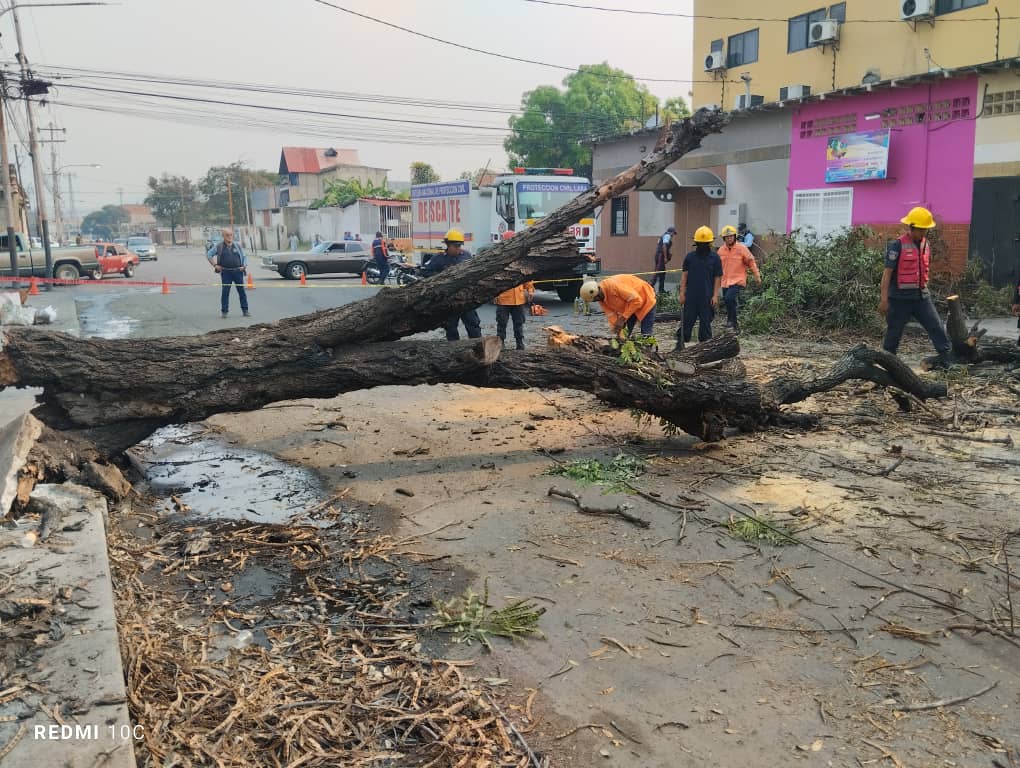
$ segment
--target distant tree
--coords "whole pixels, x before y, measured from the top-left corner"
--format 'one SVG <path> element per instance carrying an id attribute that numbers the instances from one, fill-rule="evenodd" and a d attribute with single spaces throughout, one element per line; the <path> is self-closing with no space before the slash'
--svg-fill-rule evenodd
<path id="1" fill-rule="evenodd" d="M 486 166 L 473 171 L 468 170 L 462 171 L 458 177 L 458 179 L 471 181 L 473 185 L 477 185 L 484 176 L 493 172 L 492 168 Z"/>
<path id="2" fill-rule="evenodd" d="M 685 99 L 680 96 L 674 96 L 665 100 L 661 108 L 660 112 L 663 119 L 669 119 L 670 121 L 690 116 L 691 112 Z"/>
<path id="3" fill-rule="evenodd" d="M 398 199 L 394 193 L 386 187 L 385 181 L 381 186 L 376 186 L 370 182 L 364 183 L 354 178 L 345 180 L 339 179 L 326 181 L 324 196 L 312 202 L 309 207 L 315 209 L 323 207 L 347 207 L 361 198 L 370 197 L 388 199 Z"/>
<path id="4" fill-rule="evenodd" d="M 440 176 L 430 164 L 423 162 L 417 161 L 411 163 L 410 169 L 411 181 L 412 184 L 423 184 L 437 182 L 441 180 Z"/>
<path id="5" fill-rule="evenodd" d="M 184 220 L 188 213 L 194 211 L 197 197 L 197 191 L 192 181 L 185 177 L 163 173 L 159 178 L 149 177 L 147 184 L 150 190 L 144 201 L 152 210 L 157 220 L 171 227 L 172 241 L 175 245 L 176 226 Z"/>
<path id="6" fill-rule="evenodd" d="M 108 204 L 98 211 L 90 213 L 84 217 L 81 227 L 82 232 L 90 233 L 102 239 L 111 240 L 119 233 L 122 225 L 127 224 L 130 220 L 130 216 L 124 208 L 118 205 Z"/>
<path id="7" fill-rule="evenodd" d="M 244 196 L 247 190 L 255 189 L 274 185 L 279 182 L 279 174 L 268 171 L 249 169 L 242 162 L 236 162 L 229 165 L 211 167 L 197 183 L 197 188 L 203 199 L 203 216 L 208 224 L 230 224 L 228 186 L 229 182 L 233 199 L 234 223 L 244 222 Z"/>
<path id="8" fill-rule="evenodd" d="M 511 135 L 503 142 L 512 165 L 539 167 L 571 167 L 584 175 L 591 171 L 591 151 L 583 142 L 595 137 L 616 134 L 639 126 L 654 113 L 658 99 L 626 72 L 603 64 L 584 65 L 563 80 L 565 91 L 550 85 L 540 86 L 522 96 L 522 114 L 510 118 Z"/>

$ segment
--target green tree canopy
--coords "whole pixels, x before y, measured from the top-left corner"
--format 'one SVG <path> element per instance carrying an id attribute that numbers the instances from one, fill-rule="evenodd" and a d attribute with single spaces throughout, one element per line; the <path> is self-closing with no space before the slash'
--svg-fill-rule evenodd
<path id="1" fill-rule="evenodd" d="M 363 197 L 371 197 L 387 199 L 397 199 L 396 195 L 388 189 L 385 182 L 381 186 L 376 186 L 370 182 L 364 183 L 354 178 L 344 180 L 338 179 L 326 181 L 326 189 L 323 197 L 312 202 L 309 208 L 334 207 L 347 207 Z"/>
<path id="2" fill-rule="evenodd" d="M 410 170 L 411 180 L 411 184 L 423 184 L 437 182 L 441 180 L 440 176 L 430 164 L 421 161 L 411 162 Z"/>
<path id="3" fill-rule="evenodd" d="M 98 211 L 90 213 L 84 217 L 81 228 L 82 232 L 89 233 L 97 237 L 108 240 L 113 239 L 120 231 L 121 226 L 129 222 L 130 216 L 124 208 L 118 205 L 108 204 Z"/>
<path id="4" fill-rule="evenodd" d="M 663 120 L 668 119 L 671 121 L 690 116 L 690 109 L 685 99 L 680 96 L 674 96 L 665 100 L 661 108 L 660 113 Z"/>
<path id="5" fill-rule="evenodd" d="M 564 91 L 554 86 L 542 85 L 522 96 L 522 114 L 509 119 L 512 134 L 503 142 L 512 164 L 534 167 L 570 167 L 580 174 L 590 174 L 591 150 L 580 143 L 599 136 L 611 135 L 641 126 L 648 117 L 654 115 L 658 99 L 626 72 L 603 64 L 584 65 L 563 80 Z"/>
<path id="6" fill-rule="evenodd" d="M 244 222 L 244 196 L 247 190 L 276 185 L 279 180 L 279 175 L 273 172 L 250 169 L 239 161 L 228 165 L 211 167 L 197 183 L 198 190 L 204 199 L 203 211 L 205 220 L 212 224 L 230 224 L 228 188 L 228 181 L 231 188 L 234 210 L 234 223 Z"/>
<path id="7" fill-rule="evenodd" d="M 188 214 L 194 211 L 197 193 L 193 182 L 185 177 L 163 173 L 159 178 L 149 177 L 147 184 L 150 191 L 143 202 L 152 209 L 155 217 L 161 222 L 171 227 L 172 239 L 175 244 L 175 227 L 182 222 Z"/>

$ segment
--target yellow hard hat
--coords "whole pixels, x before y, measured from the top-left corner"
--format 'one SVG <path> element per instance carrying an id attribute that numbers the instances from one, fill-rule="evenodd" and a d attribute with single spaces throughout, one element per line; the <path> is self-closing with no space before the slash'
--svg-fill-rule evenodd
<path id="1" fill-rule="evenodd" d="M 914 207 L 901 221 L 902 223 L 913 227 L 924 229 L 934 228 L 936 225 L 933 215 L 928 209 L 921 207 Z"/>
<path id="2" fill-rule="evenodd" d="M 444 240 L 448 242 L 458 242 L 463 243 L 465 242 L 465 238 L 464 234 L 460 231 L 455 229 L 451 229 L 444 235 Z"/>
<path id="3" fill-rule="evenodd" d="M 599 284 L 594 280 L 583 283 L 579 292 L 580 298 L 586 302 L 590 302 L 594 300 L 598 294 L 599 290 Z"/>
<path id="4" fill-rule="evenodd" d="M 734 236 L 738 235 L 737 230 L 733 225 L 727 225 L 722 228 L 721 233 L 721 237 L 725 238 L 727 236 Z"/>
<path id="5" fill-rule="evenodd" d="M 711 243 L 714 241 L 715 237 L 710 227 L 706 226 L 701 226 L 694 232 L 694 242 L 699 243 Z"/>

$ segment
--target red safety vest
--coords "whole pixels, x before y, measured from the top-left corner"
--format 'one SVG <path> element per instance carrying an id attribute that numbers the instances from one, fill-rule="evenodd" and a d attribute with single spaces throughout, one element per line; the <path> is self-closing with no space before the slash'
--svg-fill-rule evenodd
<path id="1" fill-rule="evenodd" d="M 930 249 L 927 239 L 923 239 L 920 249 L 909 234 L 904 234 L 899 239 L 901 249 L 897 269 L 897 287 L 901 289 L 924 289 L 928 283 L 930 260 Z"/>

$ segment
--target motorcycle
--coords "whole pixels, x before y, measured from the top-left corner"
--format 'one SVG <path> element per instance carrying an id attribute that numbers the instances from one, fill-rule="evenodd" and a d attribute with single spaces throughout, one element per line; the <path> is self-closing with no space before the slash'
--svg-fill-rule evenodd
<path id="1" fill-rule="evenodd" d="M 422 279 L 421 268 L 422 267 L 397 260 L 390 260 L 389 265 L 389 271 L 387 279 L 392 279 L 400 286 L 409 285 L 417 282 Z M 367 265 L 365 270 L 367 282 L 372 285 L 380 285 L 384 282 L 378 265 L 373 261 Z"/>

